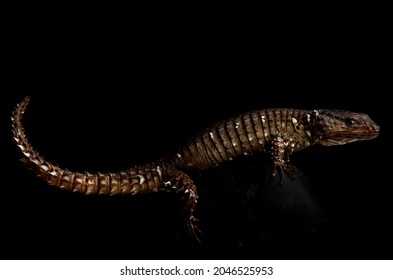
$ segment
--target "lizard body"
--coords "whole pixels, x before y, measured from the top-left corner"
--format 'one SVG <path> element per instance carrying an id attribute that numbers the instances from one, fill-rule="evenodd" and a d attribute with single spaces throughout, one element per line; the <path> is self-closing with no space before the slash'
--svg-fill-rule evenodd
<path id="1" fill-rule="evenodd" d="M 329 146 L 346 144 L 355 141 L 373 139 L 379 135 L 379 126 L 365 114 L 339 110 L 303 110 L 286 108 L 280 109 L 266 109 L 253 111 L 216 123 L 195 135 L 171 153 L 158 160 L 117 172 L 96 172 L 98 173 L 70 171 L 48 161 L 37 153 L 27 140 L 22 124 L 22 117 L 30 99 L 26 96 L 15 108 L 12 115 L 13 136 L 17 145 L 23 154 L 22 161 L 26 164 L 40 177 L 51 185 L 67 190 L 87 194 L 114 195 L 133 195 L 144 192 L 175 191 L 179 193 L 184 206 L 182 210 L 186 227 L 190 235 L 199 240 L 197 236 L 198 230 L 194 213 L 198 197 L 196 188 L 192 180 L 185 172 L 192 171 L 202 171 L 219 165 L 225 161 L 234 159 L 239 156 L 252 154 L 261 151 L 270 154 L 274 167 L 273 175 L 280 174 L 282 184 L 283 172 L 287 173 L 290 178 L 294 178 L 295 169 L 290 162 L 290 155 L 311 145 L 318 144 Z"/>

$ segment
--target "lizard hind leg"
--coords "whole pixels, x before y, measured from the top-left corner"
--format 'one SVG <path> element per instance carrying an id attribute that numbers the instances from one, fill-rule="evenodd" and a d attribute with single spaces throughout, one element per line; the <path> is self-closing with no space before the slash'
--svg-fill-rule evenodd
<path id="1" fill-rule="evenodd" d="M 180 171 L 176 171 L 170 177 L 164 184 L 165 190 L 173 192 L 174 190 L 180 197 L 180 204 L 182 217 L 184 226 L 186 231 L 191 239 L 193 243 L 201 243 L 199 236 L 201 232 L 197 225 L 198 220 L 195 218 L 194 214 L 196 207 L 198 197 L 195 185 L 191 179 L 186 173 Z"/>

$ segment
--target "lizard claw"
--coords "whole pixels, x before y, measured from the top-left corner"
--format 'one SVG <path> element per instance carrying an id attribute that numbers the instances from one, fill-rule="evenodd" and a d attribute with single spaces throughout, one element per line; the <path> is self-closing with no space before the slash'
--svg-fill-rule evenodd
<path id="1" fill-rule="evenodd" d="M 272 175 L 274 177 L 279 173 L 280 179 L 280 183 L 282 186 L 283 182 L 283 177 L 284 172 L 286 173 L 289 178 L 293 181 L 295 179 L 296 167 L 289 161 L 285 161 L 285 162 L 280 164 L 276 163 L 275 162 L 274 169 Z"/>
<path id="2" fill-rule="evenodd" d="M 198 235 L 200 235 L 202 232 L 199 228 L 196 223 L 197 223 L 198 219 L 197 219 L 192 215 L 187 219 L 186 224 L 187 230 L 190 238 L 191 238 L 193 242 L 195 241 L 199 244 L 201 244 L 201 241 Z"/>
<path id="3" fill-rule="evenodd" d="M 291 162 L 287 161 L 286 161 L 284 165 L 284 170 L 285 172 L 292 181 L 294 181 L 295 178 L 296 168 Z"/>

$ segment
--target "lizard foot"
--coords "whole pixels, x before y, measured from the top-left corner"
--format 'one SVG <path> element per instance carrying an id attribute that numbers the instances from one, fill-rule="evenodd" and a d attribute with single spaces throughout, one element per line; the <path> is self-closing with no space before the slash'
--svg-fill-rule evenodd
<path id="1" fill-rule="evenodd" d="M 275 177 L 277 174 L 278 173 L 280 177 L 280 183 L 282 186 L 283 182 L 283 177 L 284 172 L 286 173 L 289 178 L 293 181 L 295 179 L 296 167 L 289 161 L 285 161 L 283 162 L 275 162 L 274 165 L 274 169 L 272 175 L 273 176 Z"/>
<path id="2" fill-rule="evenodd" d="M 201 240 L 200 240 L 199 236 L 202 232 L 197 225 L 198 219 L 196 219 L 192 214 L 191 216 L 187 218 L 185 223 L 186 227 L 186 229 L 190 238 L 192 239 L 192 243 L 196 243 L 201 244 Z"/>

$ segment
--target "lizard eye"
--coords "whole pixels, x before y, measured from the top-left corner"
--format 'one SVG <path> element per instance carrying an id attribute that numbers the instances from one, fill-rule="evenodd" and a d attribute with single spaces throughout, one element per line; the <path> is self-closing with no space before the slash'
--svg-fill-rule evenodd
<path id="1" fill-rule="evenodd" d="M 351 127 L 355 125 L 356 123 L 353 119 L 349 119 L 349 118 L 345 120 L 345 124 L 349 127 Z"/>

